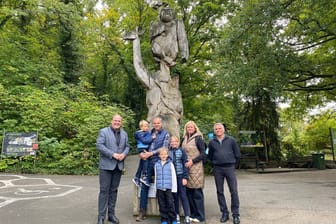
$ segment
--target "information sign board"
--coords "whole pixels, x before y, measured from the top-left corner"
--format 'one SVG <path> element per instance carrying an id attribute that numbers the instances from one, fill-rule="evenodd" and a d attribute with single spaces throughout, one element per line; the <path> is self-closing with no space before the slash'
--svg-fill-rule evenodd
<path id="1" fill-rule="evenodd" d="M 21 133 L 19 133 L 5 132 L 3 138 L 2 150 L 2 154 L 6 156 L 17 156 L 32 155 L 36 155 L 36 152 L 38 148 L 38 136 L 37 132 Z"/>

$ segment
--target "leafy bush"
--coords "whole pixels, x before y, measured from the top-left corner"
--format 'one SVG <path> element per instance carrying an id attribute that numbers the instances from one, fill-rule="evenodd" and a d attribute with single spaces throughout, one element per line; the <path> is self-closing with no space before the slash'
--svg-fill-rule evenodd
<path id="1" fill-rule="evenodd" d="M 284 123 L 282 130 L 282 151 L 284 155 L 288 158 L 305 155 L 309 155 L 315 152 L 322 152 L 327 154 L 331 154 L 331 146 L 330 141 L 329 128 L 333 128 L 336 127 L 336 113 L 331 110 L 327 110 L 322 112 L 317 115 L 308 117 L 304 120 L 287 121 L 287 123 Z"/>
<path id="2" fill-rule="evenodd" d="M 98 152 L 95 146 L 98 130 L 102 128 L 110 125 L 111 119 L 114 114 L 121 114 L 123 118 L 123 125 L 125 129 L 130 131 L 129 135 L 132 136 L 134 121 L 133 119 L 134 115 L 132 111 L 125 107 L 120 105 L 106 106 L 104 102 L 100 102 L 89 90 L 89 86 L 86 82 L 79 85 L 65 86 L 66 85 L 55 86 L 45 91 L 29 86 L 18 86 L 11 89 L 0 88 L 0 93 L 3 97 L 0 102 L 3 106 L 0 110 L 0 127 L 7 132 L 24 132 L 37 131 L 39 136 L 39 148 L 36 156 L 14 157 L 3 158 L 0 162 L 0 171 L 32 173 L 84 174 L 97 174 Z"/>

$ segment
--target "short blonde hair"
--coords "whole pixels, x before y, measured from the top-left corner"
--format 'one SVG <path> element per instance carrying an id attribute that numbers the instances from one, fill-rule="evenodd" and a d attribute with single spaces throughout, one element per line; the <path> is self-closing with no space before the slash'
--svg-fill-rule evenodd
<path id="1" fill-rule="evenodd" d="M 158 149 L 158 154 L 159 156 L 162 152 L 166 152 L 168 155 L 169 149 L 166 147 L 162 147 Z"/>
<path id="2" fill-rule="evenodd" d="M 149 123 L 145 120 L 141 120 L 139 123 L 139 127 L 142 128 L 145 124 L 149 125 Z"/>
<path id="3" fill-rule="evenodd" d="M 178 144 L 180 141 L 179 137 L 178 137 L 174 135 L 170 137 L 170 141 L 173 139 L 177 140 Z"/>

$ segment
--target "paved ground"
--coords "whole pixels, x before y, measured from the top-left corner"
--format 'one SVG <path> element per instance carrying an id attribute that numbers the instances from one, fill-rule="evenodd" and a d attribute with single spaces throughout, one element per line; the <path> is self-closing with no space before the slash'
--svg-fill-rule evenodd
<path id="1" fill-rule="evenodd" d="M 312 170 L 300 172 L 274 172 L 259 174 L 247 171 L 238 171 L 238 176 L 241 205 L 241 224 L 332 224 L 336 223 L 336 169 L 328 169 L 326 170 Z M 0 224 L 96 224 L 97 211 L 98 177 L 94 176 L 33 175 L 15 175 L 0 173 Z M 133 209 L 133 186 L 131 179 L 135 169 L 137 160 L 137 156 L 130 156 L 127 160 L 127 172 L 122 178 L 116 212 L 122 224 L 134 224 Z M 218 224 L 220 215 L 217 204 L 216 194 L 213 177 L 206 177 L 205 198 L 207 224 Z M 159 224 L 158 217 L 150 217 L 143 224 Z"/>

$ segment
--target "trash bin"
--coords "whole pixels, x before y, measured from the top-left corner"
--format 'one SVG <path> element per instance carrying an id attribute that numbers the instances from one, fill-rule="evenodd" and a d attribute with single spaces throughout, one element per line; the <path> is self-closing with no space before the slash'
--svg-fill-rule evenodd
<path id="1" fill-rule="evenodd" d="M 313 153 L 312 156 L 312 162 L 313 168 L 321 169 L 325 169 L 326 168 L 325 161 L 325 155 L 322 153 Z"/>

